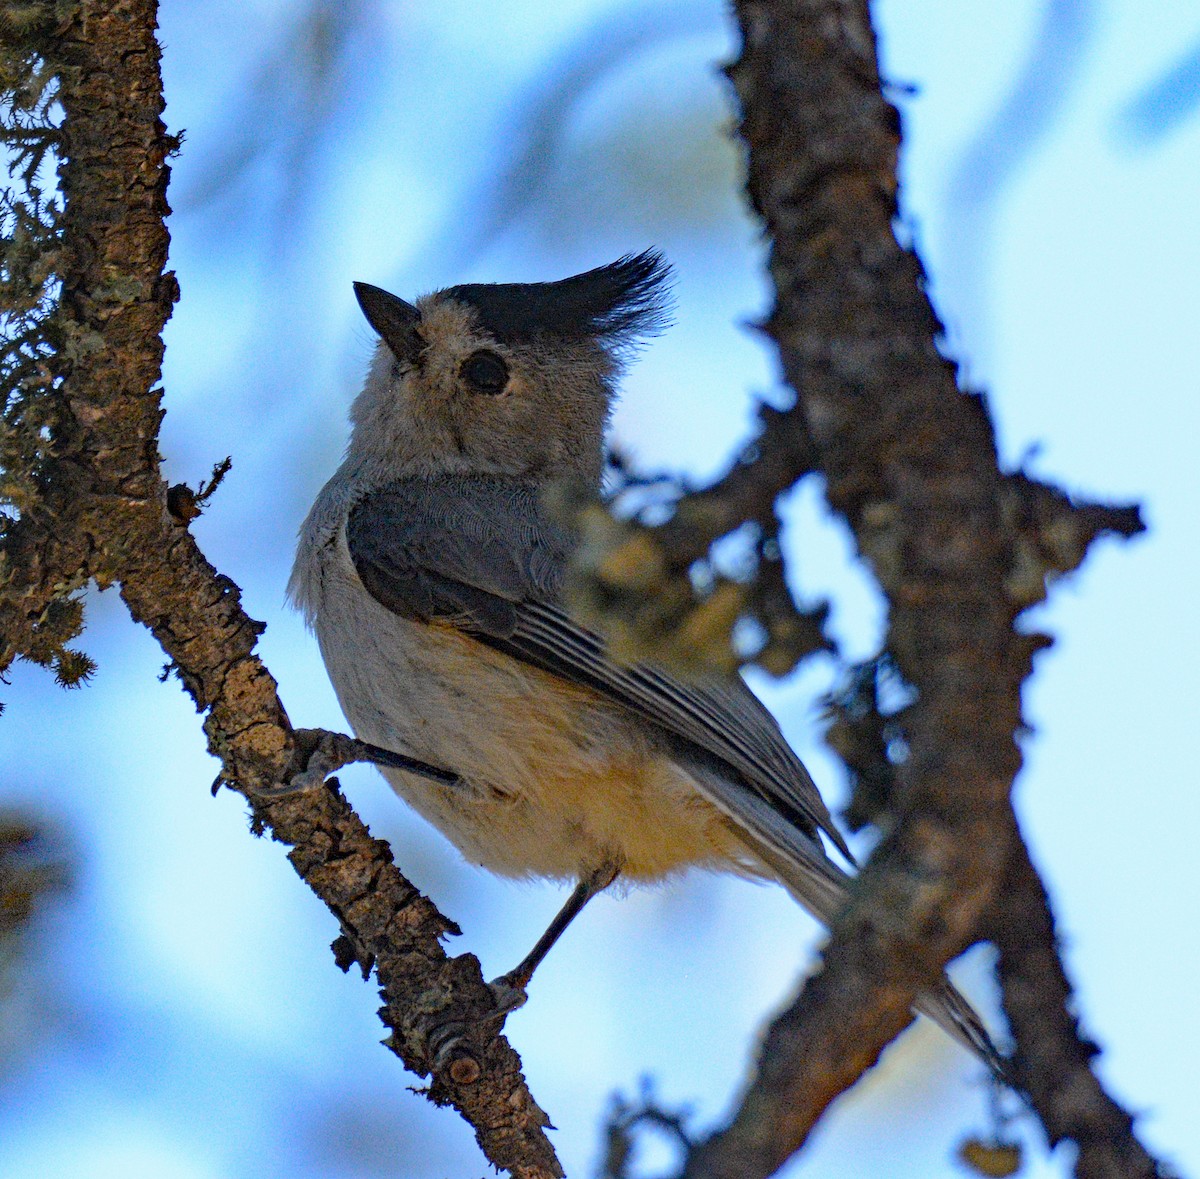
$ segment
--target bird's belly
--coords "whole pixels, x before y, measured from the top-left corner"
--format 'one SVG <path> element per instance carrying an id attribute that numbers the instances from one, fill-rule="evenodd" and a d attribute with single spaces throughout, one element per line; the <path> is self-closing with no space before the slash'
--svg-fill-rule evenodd
<path id="1" fill-rule="evenodd" d="M 667 741 L 657 730 L 597 693 L 518 662 L 449 627 L 407 620 L 392 614 L 362 592 L 342 610 L 322 611 L 317 628 L 325 661 L 347 719 L 359 738 L 455 772 L 461 783 L 451 786 L 388 768 L 382 771 L 398 793 L 451 840 L 467 859 L 505 876 L 571 879 L 611 862 L 629 880 L 652 880 L 692 865 L 743 871 L 746 852 L 723 815 L 700 794 L 694 780 L 671 758 Z"/>

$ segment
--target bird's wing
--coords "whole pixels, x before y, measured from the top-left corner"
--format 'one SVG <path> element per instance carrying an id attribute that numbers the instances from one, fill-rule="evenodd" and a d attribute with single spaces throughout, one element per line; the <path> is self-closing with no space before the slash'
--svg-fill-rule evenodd
<path id="1" fill-rule="evenodd" d="M 740 679 L 679 680 L 651 664 L 620 664 L 607 656 L 602 639 L 572 620 L 558 602 L 569 550 L 568 534 L 544 518 L 536 486 L 511 479 L 448 477 L 440 480 L 404 480 L 373 492 L 353 507 L 347 522 L 347 544 L 357 572 L 368 592 L 391 611 L 409 617 L 450 622 L 493 648 L 577 684 L 584 685 L 646 717 L 684 743 L 734 769 L 736 777 L 776 814 L 810 835 L 822 829 L 846 857 L 851 857 L 810 775 L 785 740 L 772 716 Z M 764 812 L 742 814 L 735 798 L 711 799 L 752 829 L 760 827 Z M 719 775 L 708 775 L 706 792 L 719 791 Z"/>

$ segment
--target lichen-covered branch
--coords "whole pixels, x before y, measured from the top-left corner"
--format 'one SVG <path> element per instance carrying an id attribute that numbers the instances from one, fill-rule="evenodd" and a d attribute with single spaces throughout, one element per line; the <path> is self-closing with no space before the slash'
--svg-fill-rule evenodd
<path id="1" fill-rule="evenodd" d="M 525 1179 L 548 1179 L 562 1172 L 543 1130 L 548 1121 L 525 1087 L 518 1058 L 487 1016 L 494 1003 L 473 957 L 447 958 L 439 942 L 456 928 L 398 872 L 384 843 L 374 840 L 335 787 L 255 802 L 256 792 L 290 781 L 306 760 L 277 696 L 275 682 L 253 652 L 261 627 L 244 613 L 236 585 L 210 567 L 180 517 L 171 513 L 158 462 L 161 333 L 178 293 L 173 275 L 165 271 L 168 157 L 178 144 L 164 130 L 155 0 L 5 5 L 5 56 L 5 87 L 25 69 L 53 78 L 63 117 L 54 134 L 63 206 L 45 221 L 40 250 L 27 251 L 44 272 L 40 286 L 33 266 L 9 283 L 14 249 L 6 249 L 6 305 L 21 313 L 5 321 L 25 333 L 6 354 L 19 378 L 6 384 L 6 492 L 11 506 L 0 549 L 0 671 L 19 655 L 57 666 L 83 623 L 76 592 L 89 581 L 118 585 L 133 617 L 151 628 L 202 713 L 210 749 L 221 761 L 221 781 L 252 799 L 255 828 L 290 846 L 291 863 L 340 920 L 339 960 L 375 968 L 383 993 L 390 1045 L 414 1072 L 433 1075 L 430 1099 L 457 1107 L 474 1127 L 480 1145 L 493 1164 Z M 463 1025 L 461 1046 L 433 1069 L 432 1035 Z"/>

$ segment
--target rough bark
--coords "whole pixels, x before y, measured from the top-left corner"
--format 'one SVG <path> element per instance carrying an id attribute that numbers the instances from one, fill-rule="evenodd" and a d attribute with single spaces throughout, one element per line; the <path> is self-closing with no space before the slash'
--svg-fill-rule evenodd
<path id="1" fill-rule="evenodd" d="M 1134 1135 L 1134 1118 L 1107 1094 L 1090 1066 L 1100 1049 L 1082 1034 L 1071 987 L 1063 965 L 1049 898 L 1019 834 L 1014 828 L 1006 872 L 999 891 L 1006 903 L 995 908 L 987 932 L 999 951 L 999 975 L 1005 1012 L 1022 1051 L 1017 1059 L 1017 1079 L 1027 1093 L 1053 1146 L 1068 1139 L 1079 1146 L 1075 1173 L 1095 1179 L 1146 1179 L 1166 1173 Z"/>
<path id="2" fill-rule="evenodd" d="M 158 459 L 162 331 L 178 293 L 174 276 L 166 271 L 167 157 L 176 145 L 164 129 L 155 0 L 88 1 L 64 8 L 67 17 L 53 32 L 63 111 L 60 181 L 66 204 L 57 269 L 63 289 L 56 319 L 58 387 L 52 446 L 37 499 L 6 534 L 0 583 L 0 625 L 4 639 L 3 666 L 46 641 L 44 629 L 56 603 L 90 580 L 117 585 L 133 617 L 151 628 L 204 717 L 210 750 L 221 760 L 221 781 L 250 798 L 256 827 L 289 846 L 292 865 L 341 922 L 340 951 L 377 972 L 392 1049 L 418 1075 L 434 1072 L 430 1037 L 462 1025 L 461 1043 L 434 1073 L 429 1098 L 456 1107 L 474 1127 L 481 1148 L 495 1166 L 528 1179 L 547 1179 L 562 1172 L 544 1131 L 548 1121 L 525 1086 L 518 1058 L 487 1016 L 495 1004 L 473 957 L 447 958 L 439 941 L 456 928 L 396 870 L 386 844 L 373 839 L 335 787 L 256 803 L 256 792 L 286 782 L 305 765 L 272 679 L 253 651 L 262 627 L 242 611 L 237 587 L 208 564 L 184 523 L 171 516 Z"/>

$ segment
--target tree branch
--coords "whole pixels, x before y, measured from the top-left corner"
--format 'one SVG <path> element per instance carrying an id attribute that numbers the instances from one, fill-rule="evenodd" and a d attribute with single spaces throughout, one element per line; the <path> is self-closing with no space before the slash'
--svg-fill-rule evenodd
<path id="1" fill-rule="evenodd" d="M 56 25 L 53 3 L 43 7 L 44 52 L 59 68 L 62 109 L 62 250 L 54 265 L 63 289 L 55 323 L 52 442 L 27 507 L 4 535 L 0 613 L 4 661 L 67 641 L 81 626 L 80 611 L 58 606 L 91 577 L 103 585 L 117 582 L 133 617 L 151 628 L 201 711 L 210 749 L 221 761 L 221 780 L 251 798 L 255 828 L 290 846 L 292 865 L 341 922 L 342 938 L 366 969 L 374 964 L 385 1001 L 382 1017 L 392 1031 L 388 1044 L 417 1074 L 434 1072 L 433 1039 L 459 1028 L 458 1047 L 440 1062 L 427 1095 L 437 1104 L 453 1104 L 474 1127 L 480 1146 L 493 1164 L 525 1179 L 548 1179 L 563 1173 L 543 1130 L 548 1121 L 526 1088 L 517 1055 L 499 1034 L 493 999 L 472 956 L 447 959 L 439 940 L 458 930 L 395 869 L 387 845 L 372 838 L 335 786 L 255 803 L 255 793 L 289 781 L 305 767 L 271 677 L 253 652 L 261 626 L 242 611 L 237 587 L 208 564 L 185 526 L 171 516 L 158 464 L 161 333 L 178 291 L 173 275 L 165 272 L 168 156 L 176 145 L 163 126 L 155 0 L 82 0 Z M 46 632 L 57 615 L 66 623 Z"/>
<path id="2" fill-rule="evenodd" d="M 997 889 L 1006 865 L 1022 855 L 1008 796 L 1019 765 L 1020 687 L 1044 638 L 1016 631 L 1019 610 L 1044 595 L 1047 579 L 1078 564 L 1095 534 L 1140 530 L 1136 509 L 1075 508 L 1061 492 L 1000 474 L 989 415 L 981 397 L 958 392 L 955 367 L 937 349 L 943 330 L 926 297 L 920 261 L 895 240 L 899 115 L 883 97 L 867 0 L 738 0 L 743 54 L 729 72 L 743 107 L 742 133 L 749 147 L 749 192 L 772 237 L 771 270 L 779 299 L 766 328 L 778 343 L 784 373 L 799 397 L 794 409 L 769 421 L 761 452 L 787 452 L 775 433 L 792 434 L 791 451 L 825 474 L 828 501 L 849 523 L 891 604 L 886 649 L 919 698 L 903 715 L 908 757 L 895 776 L 883 838 L 833 929 L 821 969 L 768 1032 L 757 1070 L 730 1125 L 691 1153 L 684 1174 L 694 1177 L 770 1175 L 800 1146 L 829 1103 L 876 1061 L 882 1048 L 908 1023 L 913 994 L 937 980 L 946 962 L 980 936 L 994 903 L 1010 906 L 1012 897 Z M 1017 927 L 1026 915 L 1009 909 Z"/>
<path id="3" fill-rule="evenodd" d="M 846 517 L 892 604 L 887 649 L 919 700 L 902 716 L 909 756 L 887 788 L 884 838 L 834 929 L 822 968 L 768 1034 L 759 1070 L 729 1128 L 691 1152 L 688 1175 L 768 1175 L 799 1147 L 830 1101 L 856 1080 L 907 1021 L 914 993 L 936 982 L 946 961 L 984 933 L 996 938 L 1021 1075 L 1051 1136 L 1080 1142 L 1079 1174 L 1162 1173 L 1133 1137 L 1130 1118 L 1099 1089 L 1065 1005 L 1068 994 L 1044 893 L 1018 836 L 1008 794 L 1019 764 L 1020 688 L 1043 638 L 1018 633 L 1015 619 L 1106 530 L 1128 536 L 1142 527 L 1135 510 L 1074 503 L 1056 489 L 1001 472 L 983 399 L 957 392 L 955 368 L 937 352 L 942 329 L 926 298 L 919 260 L 895 241 L 898 115 L 882 96 L 866 0 L 738 0 L 745 50 L 731 74 L 743 106 L 752 196 L 774 239 L 771 266 L 779 301 L 768 325 L 799 401 L 787 412 L 764 411 L 764 433 L 718 486 L 682 500 L 672 522 L 652 534 L 663 564 L 676 573 L 744 519 L 773 541 L 775 496 L 809 469 L 823 473 L 831 504 Z M 199 708 L 224 783 L 250 797 L 255 827 L 290 846 L 291 863 L 339 919 L 338 962 L 377 969 L 393 1049 L 415 1073 L 434 1075 L 429 1097 L 460 1109 L 492 1163 L 529 1179 L 562 1174 L 544 1131 L 547 1120 L 527 1090 L 474 957 L 446 958 L 439 941 L 456 929 L 399 872 L 335 787 L 274 796 L 276 786 L 311 780 L 310 745 L 293 734 L 270 675 L 253 652 L 261 626 L 242 611 L 237 587 L 209 565 L 169 503 L 157 461 L 161 332 L 178 292 L 166 264 L 166 159 L 177 144 L 163 129 L 154 0 L 82 0 L 77 5 L 29 4 L 61 82 L 62 133 L 20 129 L 17 137 L 60 155 L 65 209 L 51 259 L 63 293 L 45 336 L 54 345 L 24 391 L 39 398 L 19 442 L 36 458 L 0 550 L 0 671 L 19 654 L 51 664 L 82 625 L 76 592 L 90 580 L 119 586 L 132 615 L 154 632 Z M 784 583 L 776 562 L 773 601 Z"/>

